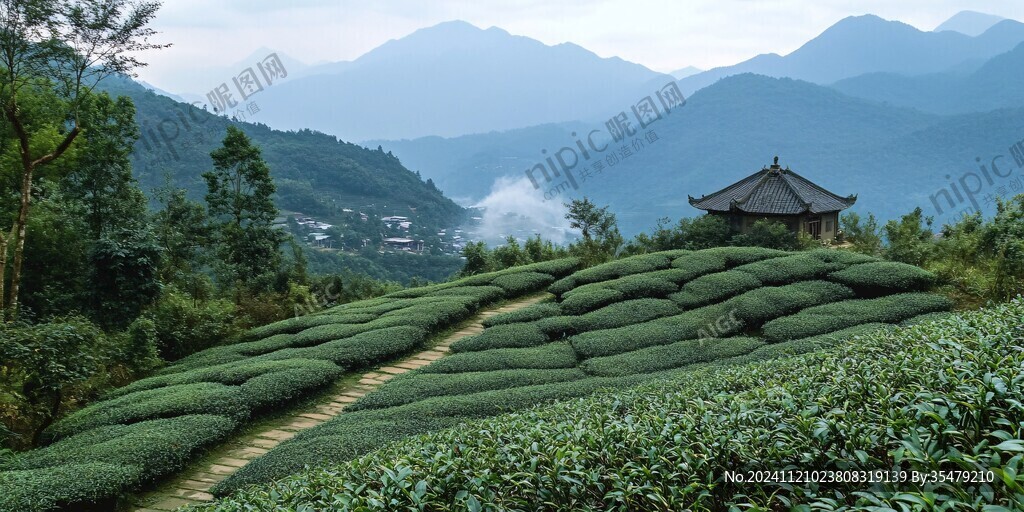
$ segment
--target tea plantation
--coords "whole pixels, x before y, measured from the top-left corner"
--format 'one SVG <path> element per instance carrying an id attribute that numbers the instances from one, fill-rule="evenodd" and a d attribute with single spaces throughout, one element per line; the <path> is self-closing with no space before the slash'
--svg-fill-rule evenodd
<path id="1" fill-rule="evenodd" d="M 46 446 L 0 462 L 0 511 L 112 509 L 118 497 L 181 469 L 206 449 L 225 440 L 246 423 L 326 389 L 343 376 L 359 369 L 376 366 L 423 347 L 436 335 L 474 315 L 482 306 L 541 290 L 579 267 L 576 259 L 564 259 L 523 266 L 443 284 L 405 290 L 380 298 L 347 304 L 316 314 L 287 320 L 252 330 L 243 342 L 215 347 L 188 357 L 147 378 L 111 392 L 101 400 L 70 415 L 46 429 Z"/>
<path id="2" fill-rule="evenodd" d="M 702 365 L 673 371 L 630 390 L 610 392 L 517 412 L 403 440 L 341 464 L 312 468 L 269 485 L 254 486 L 199 510 L 226 512 L 285 510 L 873 510 L 983 510 L 993 512 L 1020 510 L 1024 500 L 1024 302 L 1020 298 L 1008 304 L 907 327 L 878 328 L 858 336 L 848 330 L 834 346 L 796 356 L 736 365 Z M 444 399 L 425 397 L 460 393 L 458 388 L 493 389 L 493 381 L 459 373 L 451 387 L 435 374 L 423 374 L 400 385 L 416 394 L 419 404 L 430 403 L 450 414 L 478 415 L 501 408 L 494 391 Z M 524 370 L 513 384 L 520 391 L 503 393 L 510 407 L 523 407 L 529 401 L 584 392 L 586 379 L 579 370 Z M 735 481 L 725 475 L 817 470 L 819 477 L 787 477 L 796 483 Z M 350 424 L 320 438 L 325 442 L 338 442 L 343 434 L 356 435 L 367 445 L 373 433 Z M 545 371 L 555 380 L 577 377 L 576 384 L 529 385 L 539 379 Z M 822 277 L 846 280 L 859 273 L 839 271 Z M 384 416 L 364 417 L 364 424 L 387 425 Z M 874 286 L 888 283 L 867 266 Z M 384 407 L 388 397 L 368 401 L 366 407 Z M 291 454 L 309 453 L 309 446 L 297 443 Z M 755 350 L 739 360 L 764 359 Z M 854 314 L 879 318 L 859 307 Z M 644 368 L 653 359 L 646 359 L 632 367 Z"/>
<path id="3" fill-rule="evenodd" d="M 626 388 L 703 365 L 734 365 L 812 351 L 858 335 L 891 329 L 893 325 L 932 317 L 951 308 L 949 299 L 926 292 L 934 283 L 934 276 L 918 268 L 836 250 L 791 253 L 765 249 L 732 247 L 691 252 L 674 251 L 630 257 L 579 271 L 556 281 L 547 288 L 557 299 L 488 319 L 482 334 L 459 340 L 450 347 L 454 353 L 427 366 L 392 379 L 351 406 L 349 412 L 301 433 L 255 460 L 213 489 L 221 496 L 250 484 L 265 483 L 302 471 L 306 465 L 347 462 L 401 438 L 450 427 L 475 419 L 523 409 L 546 401 L 584 396 L 606 388 Z M 481 479 L 519 480 L 499 473 L 485 472 Z M 545 474 L 543 478 L 559 478 L 561 470 Z M 412 496 L 420 491 L 419 485 L 407 489 Z M 587 475 L 564 475 L 577 481 Z M 559 496 L 567 501 L 584 497 Z"/>

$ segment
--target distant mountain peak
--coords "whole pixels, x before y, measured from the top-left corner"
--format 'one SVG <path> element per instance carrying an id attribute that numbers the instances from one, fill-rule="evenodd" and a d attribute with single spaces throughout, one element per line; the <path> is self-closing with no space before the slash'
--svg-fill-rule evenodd
<path id="1" fill-rule="evenodd" d="M 677 79 L 682 79 L 694 75 L 703 71 L 702 69 L 692 66 L 686 66 L 686 67 L 675 70 L 669 73 L 669 74 Z"/>
<path id="2" fill-rule="evenodd" d="M 936 27 L 933 31 L 938 32 L 949 31 L 958 32 L 972 37 L 980 35 L 996 24 L 1006 19 L 1000 16 L 968 10 L 964 10 L 959 12 Z"/>

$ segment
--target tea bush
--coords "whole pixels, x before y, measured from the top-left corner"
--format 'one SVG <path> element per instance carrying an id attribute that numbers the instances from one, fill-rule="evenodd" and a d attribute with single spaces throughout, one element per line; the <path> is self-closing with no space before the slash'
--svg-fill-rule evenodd
<path id="1" fill-rule="evenodd" d="M 535 323 L 517 323 L 511 324 L 498 325 L 487 329 L 479 335 L 458 339 L 450 347 L 453 352 L 469 352 L 500 348 L 520 348 L 540 345 L 549 342 L 548 338 Z"/>
<path id="2" fill-rule="evenodd" d="M 1019 302 L 903 330 L 881 330 L 824 351 L 751 364 L 684 371 L 677 378 L 482 420 L 402 440 L 365 455 L 357 449 L 338 451 L 353 423 L 336 426 L 333 437 L 307 437 L 281 446 L 296 446 L 291 462 L 277 456 L 244 473 L 266 472 L 249 482 L 268 482 L 199 509 L 205 511 L 330 509 L 338 504 L 357 510 L 434 509 L 494 509 L 743 510 L 1017 510 L 1024 499 L 1024 463 L 1019 429 L 1024 422 L 1022 375 L 1024 352 L 1018 333 L 1024 306 Z M 995 481 L 866 483 L 861 479 L 824 484 L 729 481 L 725 472 L 774 471 L 778 469 L 871 472 L 881 468 L 925 474 L 940 470 L 992 471 Z M 270 484 L 271 475 L 283 476 L 300 469 L 301 460 L 321 460 L 314 452 L 302 452 L 315 444 L 335 451 L 325 458 L 332 460 Z M 430 406 L 457 412 L 456 402 L 432 402 Z M 487 410 L 485 399 L 474 403 Z"/>
<path id="3" fill-rule="evenodd" d="M 399 406 L 436 396 L 463 395 L 480 392 L 567 381 L 578 380 L 587 376 L 581 369 L 524 369 L 448 374 L 421 373 L 417 372 L 398 376 L 350 406 L 347 410 L 376 409 Z"/>
<path id="4" fill-rule="evenodd" d="M 498 325 L 535 321 L 546 317 L 559 315 L 561 310 L 558 304 L 547 302 L 541 302 L 516 310 L 497 314 L 484 319 L 482 323 L 484 327 L 492 327 Z"/>
<path id="5" fill-rule="evenodd" d="M 422 373 L 442 373 L 446 374 L 516 369 L 543 369 L 572 368 L 576 366 L 576 356 L 569 344 L 564 343 L 551 343 L 537 347 L 521 348 L 503 348 L 473 352 L 457 353 L 439 360 L 421 369 Z"/>
<path id="6" fill-rule="evenodd" d="M 796 314 L 771 321 L 764 325 L 763 334 L 770 341 L 777 341 L 812 336 L 864 323 L 897 323 L 927 313 L 952 309 L 952 303 L 948 298 L 937 295 L 921 293 L 904 293 L 873 299 L 855 299 L 808 308 Z"/>

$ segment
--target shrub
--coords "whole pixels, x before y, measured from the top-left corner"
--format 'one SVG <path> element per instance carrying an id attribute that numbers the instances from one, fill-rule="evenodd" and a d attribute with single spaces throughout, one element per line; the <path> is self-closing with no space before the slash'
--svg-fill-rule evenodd
<path id="1" fill-rule="evenodd" d="M 79 509 L 88 504 L 102 504 L 104 509 L 113 509 L 112 500 L 128 490 L 179 470 L 200 450 L 226 438 L 236 426 L 230 418 L 210 415 L 188 415 L 165 419 L 158 419 L 127 425 L 116 425 L 101 427 L 81 433 L 43 448 L 24 453 L 16 459 L 15 465 L 0 473 L 0 510 L 38 511 L 58 509 Z"/>
<path id="2" fill-rule="evenodd" d="M 577 316 L 621 300 L 624 298 L 622 293 L 615 290 L 604 288 L 595 288 L 587 290 L 580 290 L 576 292 L 565 296 L 560 304 L 561 310 L 564 314 Z"/>
<path id="3" fill-rule="evenodd" d="M 538 272 L 548 274 L 556 278 L 568 275 L 579 269 L 580 263 L 580 258 L 571 257 L 535 263 L 519 267 L 513 267 L 513 269 L 518 269 L 522 271 Z"/>
<path id="4" fill-rule="evenodd" d="M 353 336 L 360 333 L 374 330 L 380 323 L 379 319 L 363 324 L 327 324 L 309 328 L 292 335 L 279 335 L 238 347 L 238 352 L 247 356 L 261 355 L 285 348 L 297 348 L 313 346 Z"/>
<path id="5" fill-rule="evenodd" d="M 105 395 L 103 399 L 110 399 L 140 391 L 170 386 L 203 382 L 214 382 L 229 385 L 239 385 L 255 377 L 269 373 L 280 372 L 310 372 L 339 371 L 336 366 L 328 362 L 303 359 L 287 359 L 278 361 L 249 361 L 221 365 L 165 375 L 150 377 L 136 381 L 126 386 L 112 390 Z"/>
<path id="6" fill-rule="evenodd" d="M 673 268 L 669 268 L 667 269 L 654 271 L 642 275 L 652 278 L 670 282 L 675 284 L 680 285 L 693 279 L 693 269 Z"/>
<path id="7" fill-rule="evenodd" d="M 801 309 L 826 303 L 852 298 L 854 294 L 851 290 L 839 284 L 823 281 L 804 281 L 784 286 L 759 288 L 735 297 L 721 304 L 727 309 L 736 312 L 736 317 L 744 323 L 747 328 L 753 328 L 761 325 L 765 322 L 779 317 L 791 314 Z"/>
<path id="8" fill-rule="evenodd" d="M 766 285 L 776 285 L 792 283 L 796 281 L 809 280 L 823 277 L 829 273 L 845 266 L 839 263 L 826 263 L 820 258 L 807 254 L 797 254 L 789 256 L 751 263 L 736 267 L 735 270 L 749 273 Z"/>
<path id="9" fill-rule="evenodd" d="M 530 305 L 517 310 L 497 314 L 484 319 L 482 323 L 484 327 L 491 327 L 495 326 L 515 323 L 530 322 L 551 316 L 556 316 L 561 314 L 561 309 L 557 303 L 543 302 Z"/>
<path id="10" fill-rule="evenodd" d="M 505 297 L 505 290 L 496 286 L 460 286 L 432 292 L 426 296 L 431 297 L 443 297 L 452 296 L 469 297 L 474 299 L 468 303 L 474 309 L 482 305 L 491 303 L 499 300 Z"/>
<path id="11" fill-rule="evenodd" d="M 793 253 L 781 250 L 761 247 L 721 247 L 706 250 L 710 253 L 721 253 L 725 258 L 727 263 L 730 267 L 734 266 L 747 264 L 759 261 L 792 255 Z"/>
<path id="12" fill-rule="evenodd" d="M 733 338 L 685 340 L 667 345 L 649 347 L 616 355 L 590 359 L 581 363 L 581 369 L 588 374 L 607 377 L 649 373 L 746 354 L 765 344 L 759 339 L 747 337 L 735 337 Z"/>
<path id="13" fill-rule="evenodd" d="M 250 411 L 244 395 L 238 388 L 217 383 L 200 382 L 141 391 L 96 403 L 71 414 L 48 428 L 45 435 L 50 439 L 60 439 L 95 428 L 111 425 L 136 423 L 147 420 L 197 414 L 211 414 L 239 420 L 247 417 Z"/>
<path id="14" fill-rule="evenodd" d="M 229 300 L 210 300 L 196 303 L 192 298 L 171 288 L 162 295 L 151 312 L 155 325 L 159 352 L 162 360 L 173 361 L 207 348 L 214 344 L 232 340 L 240 334 L 234 320 L 235 314 L 235 305 Z"/>
<path id="15" fill-rule="evenodd" d="M 388 381 L 385 385 L 362 398 L 346 409 L 350 411 L 365 409 L 378 409 L 398 406 L 437 396 L 462 395 L 487 391 L 582 379 L 587 376 L 582 370 L 574 369 L 524 369 L 448 374 L 414 373 L 405 374 Z"/>
<path id="16" fill-rule="evenodd" d="M 247 485 L 281 478 L 300 471 L 312 461 L 339 462 L 348 460 L 408 436 L 455 426 L 469 419 L 495 415 L 506 411 L 523 409 L 554 400 L 584 396 L 603 389 L 620 388 L 635 385 L 648 377 L 629 376 L 614 378 L 592 377 L 579 380 L 487 391 L 466 395 L 439 396 L 387 409 L 357 411 L 341 415 L 317 427 L 305 430 L 265 455 L 251 462 L 212 489 L 213 494 L 223 495 Z"/>
<path id="17" fill-rule="evenodd" d="M 796 314 L 777 319 L 765 324 L 763 330 L 764 336 L 770 341 L 778 341 L 818 335 L 864 323 L 896 323 L 922 314 L 952 309 L 952 302 L 944 296 L 920 293 L 905 293 L 872 299 L 855 299 L 808 308 Z"/>
<path id="18" fill-rule="evenodd" d="M 853 289 L 861 296 L 875 297 L 896 292 L 908 292 L 925 290 L 934 285 L 936 279 L 933 274 L 915 266 L 897 262 L 870 262 L 852 266 L 843 270 L 831 274 L 830 279 L 843 284 Z"/>
<path id="19" fill-rule="evenodd" d="M 48 511 L 65 509 L 67 504 L 77 504 L 110 509 L 110 500 L 117 495 L 120 490 L 133 484 L 137 480 L 135 467 L 99 462 L 80 463 L 26 470 L 0 471 L 0 510 L 24 512 Z"/>
<path id="20" fill-rule="evenodd" d="M 549 285 L 554 281 L 554 277 L 548 274 L 536 272 L 520 272 L 496 277 L 492 282 L 493 285 L 502 288 L 509 297 L 515 297 L 543 289 Z"/>
<path id="21" fill-rule="evenodd" d="M 549 339 L 555 340 L 564 338 L 575 333 L 575 323 L 578 317 L 568 316 L 558 316 L 541 319 L 534 323 Z"/>
<path id="22" fill-rule="evenodd" d="M 724 270 L 729 266 L 725 256 L 721 251 L 703 250 L 679 257 L 672 261 L 671 266 L 673 268 L 691 272 L 691 279 L 705 274 Z"/>
<path id="23" fill-rule="evenodd" d="M 357 424 L 388 417 L 400 428 L 407 426 L 395 410 L 350 417 L 282 446 L 238 472 L 228 483 L 249 483 L 289 476 L 269 486 L 254 488 L 199 510 L 239 511 L 305 508 L 328 509 L 340 502 L 359 510 L 473 508 L 482 503 L 499 510 L 571 509 L 674 510 L 878 509 L 1019 510 L 1020 441 L 1013 431 L 1021 420 L 1022 387 L 1006 384 L 1018 381 L 1024 355 L 1014 337 L 1024 309 L 1019 305 L 895 333 L 880 332 L 829 351 L 737 367 L 677 371 L 679 378 L 509 414 L 398 442 L 362 457 L 359 450 L 372 443 L 366 436 L 361 447 L 351 441 Z M 959 481 L 934 486 L 899 483 L 836 482 L 824 487 L 814 483 L 756 484 L 728 481 L 720 476 L 727 471 L 771 471 L 786 467 L 827 471 L 871 472 L 880 467 L 920 473 L 964 468 L 1007 476 L 993 484 Z M 449 412 L 464 404 L 488 411 L 491 392 L 454 399 L 434 399 L 402 407 L 411 419 L 438 409 Z M 585 380 L 536 388 L 532 399 L 591 384 Z M 304 461 L 324 459 L 346 463 L 301 471 Z M 521 399 L 527 387 L 498 395 Z"/>
<path id="24" fill-rule="evenodd" d="M 835 263 L 847 266 L 871 262 L 879 262 L 877 258 L 849 250 L 837 249 L 817 249 L 806 253 L 807 255 L 817 258 L 826 263 Z"/>
<path id="25" fill-rule="evenodd" d="M 604 287 L 618 291 L 628 298 L 663 297 L 678 290 L 678 286 L 673 282 L 668 280 L 655 277 L 650 274 L 641 274 L 624 277 L 608 282 Z"/>
<path id="26" fill-rule="evenodd" d="M 812 337 L 767 344 L 760 347 L 747 354 L 738 356 L 719 359 L 710 363 L 715 366 L 734 365 L 757 362 L 809 353 L 825 348 L 832 347 L 840 343 L 847 342 L 876 331 L 895 328 L 891 325 L 880 323 L 867 323 Z"/>
<path id="27" fill-rule="evenodd" d="M 711 273 L 723 271 L 730 267 L 792 254 L 784 251 L 754 247 L 723 247 L 701 250 L 675 259 L 672 263 L 672 267 L 689 272 L 690 276 L 685 281 Z M 675 281 L 680 283 L 684 281 Z"/>
<path id="28" fill-rule="evenodd" d="M 727 271 L 704 275 L 685 284 L 679 292 L 668 297 L 684 309 L 689 309 L 714 303 L 762 286 L 761 282 L 749 273 L 737 271 Z"/>
<path id="29" fill-rule="evenodd" d="M 484 330 L 481 334 L 456 340 L 450 347 L 453 352 L 471 352 L 499 348 L 520 348 L 541 345 L 549 341 L 547 337 L 535 323 L 516 323 L 514 324 L 498 325 Z"/>
<path id="30" fill-rule="evenodd" d="M 331 313 L 309 315 L 287 319 L 251 329 L 245 335 L 246 340 L 257 340 L 276 335 L 287 334 L 293 334 L 313 327 L 332 324 L 357 324 L 371 321 L 376 318 L 378 314 L 368 313 Z"/>
<path id="31" fill-rule="evenodd" d="M 317 390 L 324 389 L 343 375 L 342 369 L 331 363 L 324 361 L 309 361 L 308 363 L 286 370 L 267 372 L 249 379 L 239 387 L 253 413 L 261 413 L 278 406 L 286 405 L 294 400 L 308 395 Z"/>
<path id="32" fill-rule="evenodd" d="M 361 333 L 351 337 L 321 344 L 317 346 L 297 349 L 285 349 L 267 355 L 259 356 L 259 360 L 275 360 L 300 358 L 330 361 L 346 369 L 361 368 L 408 352 L 423 345 L 428 337 L 427 331 L 417 327 L 402 326 L 387 328 Z"/>
<path id="33" fill-rule="evenodd" d="M 389 326 L 402 325 L 409 325 L 432 331 L 452 324 L 467 318 L 472 315 L 477 306 L 467 305 L 476 302 L 476 297 L 470 297 L 469 300 L 460 300 L 454 299 L 449 301 L 420 305 L 384 314 L 378 321 L 400 322 L 396 324 L 389 324 Z"/>
<path id="34" fill-rule="evenodd" d="M 933 312 L 915 316 L 900 322 L 899 326 L 911 326 L 943 320 L 951 317 L 954 313 L 947 311 L 943 311 L 939 312 Z"/>
<path id="35" fill-rule="evenodd" d="M 559 295 L 584 284 L 610 280 L 628 275 L 637 274 L 668 268 L 671 263 L 668 257 L 658 253 L 642 255 L 616 260 L 579 271 L 566 278 L 557 281 L 549 287 L 549 292 Z"/>
<path id="36" fill-rule="evenodd" d="M 664 299 L 635 299 L 612 304 L 580 316 L 573 322 L 576 332 L 582 332 L 603 329 L 610 329 L 644 322 L 658 318 L 680 314 L 680 310 L 672 301 Z"/>
<path id="37" fill-rule="evenodd" d="M 569 344 L 556 342 L 536 347 L 522 348 L 503 348 L 474 352 L 458 353 L 438 360 L 419 370 L 424 373 L 443 373 L 447 374 L 456 373 L 519 369 L 545 369 L 572 368 L 576 366 L 576 356 Z"/>
<path id="38" fill-rule="evenodd" d="M 575 351 L 581 359 L 623 353 L 645 347 L 670 344 L 678 341 L 695 337 L 695 333 L 687 333 L 682 330 L 674 323 L 669 323 L 666 318 L 653 321 L 612 329 L 593 331 L 572 336 L 569 341 Z M 692 312 L 679 315 L 693 315 Z"/>

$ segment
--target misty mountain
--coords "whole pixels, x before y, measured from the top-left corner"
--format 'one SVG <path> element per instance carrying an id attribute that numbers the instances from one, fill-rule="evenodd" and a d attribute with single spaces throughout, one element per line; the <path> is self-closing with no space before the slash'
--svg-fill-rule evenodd
<path id="1" fill-rule="evenodd" d="M 650 228 L 661 217 L 695 216 L 701 213 L 688 205 L 687 196 L 709 194 L 771 163 L 772 156 L 780 155 L 780 163 L 838 194 L 860 194 L 854 210 L 891 218 L 919 205 L 940 221 L 949 221 L 956 212 L 945 203 L 941 212 L 932 207 L 930 197 L 955 179 L 977 168 L 976 157 L 987 161 L 999 154 L 1008 156 L 999 162 L 1014 164 L 1007 147 L 1024 137 L 1024 108 L 955 116 L 940 116 L 857 98 L 808 82 L 747 74 L 726 78 L 692 95 L 685 107 L 650 126 L 658 140 L 596 174 L 592 162 L 611 153 L 609 149 L 573 171 L 580 188 L 553 197 L 558 202 L 585 195 L 613 208 L 626 234 Z M 426 140 L 384 143 L 400 157 L 425 175 L 476 193 L 485 193 L 503 160 L 498 156 L 517 155 L 509 177 L 524 180 L 524 171 L 539 160 L 540 150 L 574 145 L 568 132 L 602 128 L 599 123 L 586 129 L 571 125 L 549 125 L 510 132 L 435 140 L 432 154 L 424 151 Z M 539 196 L 558 187 L 559 179 L 531 192 Z M 495 170 L 484 175 L 479 169 Z"/>
<path id="2" fill-rule="evenodd" d="M 891 73 L 873 73 L 838 81 L 832 87 L 849 95 L 938 114 L 954 114 L 986 111 L 1024 105 L 1024 89 L 1020 88 L 1024 80 L 1024 42 L 1009 52 L 996 56 L 971 73 L 950 72 L 913 76 Z"/>
<path id="3" fill-rule="evenodd" d="M 686 66 L 686 67 L 673 71 L 669 74 L 678 79 L 682 79 L 702 72 L 704 70 L 691 66 Z"/>
<path id="4" fill-rule="evenodd" d="M 262 120 L 279 129 L 309 128 L 352 140 L 412 138 L 431 135 L 450 136 L 508 129 L 576 119 L 591 119 L 637 96 L 637 91 L 653 90 L 649 83 L 672 81 L 671 77 L 617 58 L 602 58 L 570 42 L 552 46 L 493 27 L 485 30 L 458 20 L 423 29 L 401 39 L 389 41 L 351 62 L 337 65 L 331 74 L 312 74 L 269 88 L 258 97 Z"/>
<path id="5" fill-rule="evenodd" d="M 884 72 L 911 75 L 945 72 L 955 68 L 969 70 L 996 55 L 1009 51 L 1024 41 L 1024 24 L 1011 20 L 1003 20 L 976 37 L 952 31 L 924 32 L 902 22 L 885 20 L 873 15 L 864 15 L 841 20 L 810 41 L 788 55 L 763 54 L 736 65 L 716 68 L 679 80 L 684 93 L 691 93 L 724 77 L 747 72 L 775 77 L 788 77 L 820 84 L 829 84 L 843 79 L 870 73 Z"/>
<path id="6" fill-rule="evenodd" d="M 212 168 L 210 152 L 221 145 L 228 125 L 237 125 L 260 146 L 278 189 L 276 201 L 280 208 L 326 217 L 339 215 L 341 207 L 386 209 L 390 212 L 416 212 L 406 214 L 428 224 L 449 225 L 460 220 L 465 212 L 434 187 L 406 168 L 392 154 L 341 141 L 332 136 L 307 130 L 295 131 L 276 131 L 264 125 L 233 121 L 157 94 L 130 80 L 113 77 L 101 83 L 101 89 L 113 95 L 129 96 L 136 106 L 141 135 L 132 156 L 134 172 L 145 192 L 164 186 L 167 179 L 175 186 L 187 189 L 194 198 L 201 199 L 207 187 L 200 174 Z"/>
<path id="7" fill-rule="evenodd" d="M 997 23 L 1006 19 L 996 15 L 964 10 L 956 14 L 941 24 L 933 30 L 934 32 L 951 31 L 958 32 L 970 36 L 976 36 L 983 33 Z"/>

